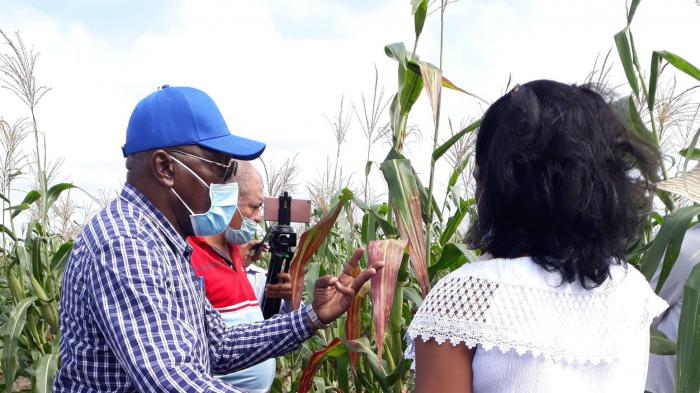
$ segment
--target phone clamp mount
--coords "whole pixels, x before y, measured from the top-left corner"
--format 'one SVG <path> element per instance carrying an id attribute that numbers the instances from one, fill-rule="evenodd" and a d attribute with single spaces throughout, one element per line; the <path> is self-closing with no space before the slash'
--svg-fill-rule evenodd
<path id="1" fill-rule="evenodd" d="M 271 257 L 267 274 L 266 285 L 273 285 L 279 283 L 278 274 L 283 271 L 288 273 L 294 253 L 293 249 L 297 244 L 297 235 L 290 225 L 291 213 L 291 205 L 292 199 L 286 191 L 279 197 L 278 220 L 277 224 L 271 227 L 266 237 L 269 239 L 269 244 Z M 263 295 L 261 306 L 264 318 L 267 319 L 280 312 L 281 299 L 273 299 Z"/>

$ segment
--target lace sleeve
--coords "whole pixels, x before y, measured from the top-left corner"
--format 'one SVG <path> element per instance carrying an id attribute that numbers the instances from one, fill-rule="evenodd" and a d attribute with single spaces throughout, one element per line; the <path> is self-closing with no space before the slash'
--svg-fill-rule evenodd
<path id="1" fill-rule="evenodd" d="M 628 285 L 621 285 L 613 291 L 570 291 L 565 289 L 566 285 L 555 288 L 537 288 L 466 275 L 453 274 L 440 281 L 429 294 L 414 317 L 406 334 L 407 346 L 405 358 L 415 359 L 414 341 L 419 338 L 425 341 L 433 339 L 439 344 L 449 341 L 453 345 L 463 344 L 471 348 L 478 346 L 487 351 L 495 348 L 504 353 L 512 350 L 521 355 L 529 353 L 536 357 L 542 356 L 553 360 L 584 364 L 595 364 L 611 361 L 621 354 L 630 353 L 628 348 L 639 347 L 639 341 L 648 340 L 649 328 L 652 318 L 659 314 L 667 305 L 656 296 L 645 281 L 634 280 Z"/>

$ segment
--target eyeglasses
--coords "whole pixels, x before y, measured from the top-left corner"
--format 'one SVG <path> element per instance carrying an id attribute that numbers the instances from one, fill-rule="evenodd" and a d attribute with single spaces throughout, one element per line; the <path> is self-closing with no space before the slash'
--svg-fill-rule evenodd
<path id="1" fill-rule="evenodd" d="M 227 164 L 224 164 L 206 159 L 190 153 L 179 150 L 170 150 L 170 152 L 175 153 L 181 154 L 187 156 L 203 161 L 218 168 L 222 171 L 223 183 L 228 182 L 232 176 L 233 176 L 237 173 L 238 163 L 234 158 L 230 158 Z"/>

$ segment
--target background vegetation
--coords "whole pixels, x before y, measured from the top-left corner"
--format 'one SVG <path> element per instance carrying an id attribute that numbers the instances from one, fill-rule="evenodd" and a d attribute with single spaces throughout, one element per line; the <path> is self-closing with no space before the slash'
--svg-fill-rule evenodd
<path id="1" fill-rule="evenodd" d="M 411 0 L 415 34 L 408 43 L 394 43 L 384 47 L 389 61 L 397 63 L 395 91 L 387 94 L 375 70 L 372 91 L 361 93 L 356 103 L 341 98 L 338 112 L 328 118 L 336 143 L 334 155 L 316 181 L 306 187 L 313 200 L 317 223 L 301 239 L 292 268 L 296 303 L 307 297 L 315 279 L 322 274 L 338 274 L 344 260 L 358 245 L 367 248 L 363 265 L 380 256 L 392 261 L 392 269 L 361 292 L 349 313 L 305 344 L 300 351 L 280 359 L 273 392 L 401 392 L 413 390 L 409 361 L 403 360 L 405 330 L 430 285 L 463 264 L 474 260 L 479 253 L 462 245 L 464 230 L 475 217 L 472 180 L 473 144 L 481 114 L 472 114 L 472 119 L 439 124 L 443 88 L 451 94 L 466 94 L 488 105 L 485 101 L 446 78 L 442 71 L 443 39 L 422 45 L 440 45 L 439 58 L 427 63 L 417 55 L 421 33 L 427 19 L 444 30 L 444 13 L 453 0 Z M 37 53 L 25 46 L 19 35 L 9 36 L 1 32 L 4 45 L 0 51 L 2 94 L 13 94 L 27 109 L 14 120 L 0 119 L 0 198 L 2 206 L 0 274 L 1 388 L 8 392 L 15 390 L 49 391 L 58 365 L 58 303 L 62 270 L 81 223 L 108 198 L 100 194 L 90 206 L 77 206 L 68 193 L 81 191 L 73 184 L 56 182 L 61 162 L 49 162 L 36 111 L 43 96 L 51 90 L 36 80 Z M 613 39 L 616 50 L 597 60 L 585 81 L 610 87 L 609 77 L 612 67 L 622 67 L 627 82 L 611 88 L 619 94 L 611 104 L 633 131 L 657 145 L 665 157 L 659 180 L 667 179 L 692 168 L 700 158 L 697 90 L 700 70 L 676 54 L 659 50 L 649 59 L 638 58 L 631 26 L 639 1 L 631 2 L 621 31 Z M 699 221 L 700 205 L 657 189 L 654 210 L 645 223 L 642 240 L 630 250 L 628 260 L 649 278 L 661 267 L 660 289 L 678 255 L 685 231 Z M 653 353 L 677 354 L 678 392 L 698 392 L 700 386 L 700 271 L 697 267 L 686 281 L 678 344 L 653 331 L 650 349 Z M 352 183 L 339 164 L 346 135 L 358 127 L 366 139 L 364 180 Z M 268 195 L 277 195 L 283 190 L 302 191 L 296 156 L 279 163 L 263 162 Z M 425 94 L 434 116 L 430 135 L 410 123 L 411 110 L 421 94 Z M 429 168 L 413 168 L 406 146 L 425 137 L 433 144 Z M 437 189 L 435 165 L 443 159 L 451 168 L 445 189 Z M 385 182 L 379 187 L 368 180 L 371 171 L 379 171 Z M 17 189 L 18 182 L 31 185 L 29 192 Z M 427 172 L 427 179 L 415 175 Z"/>

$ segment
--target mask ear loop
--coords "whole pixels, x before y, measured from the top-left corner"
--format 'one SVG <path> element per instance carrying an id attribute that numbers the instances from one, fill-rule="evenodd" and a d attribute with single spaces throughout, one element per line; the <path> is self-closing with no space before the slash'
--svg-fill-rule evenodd
<path id="1" fill-rule="evenodd" d="M 190 168 L 186 165 L 181 162 L 181 161 L 169 154 L 168 155 L 169 157 L 182 166 L 187 170 L 204 185 L 208 189 L 210 189 L 210 186 L 198 175 Z"/>
<path id="2" fill-rule="evenodd" d="M 241 223 L 239 228 L 237 229 L 230 228 L 236 231 L 242 230 L 244 228 L 246 219 L 248 218 L 244 217 L 238 208 L 238 205 L 236 208 L 236 212 L 234 212 L 234 214 L 238 213 L 240 215 L 241 219 Z"/>
<path id="3" fill-rule="evenodd" d="M 209 189 L 211 188 L 192 170 L 192 169 L 182 163 L 181 161 L 169 154 L 168 155 L 169 157 L 189 171 L 196 178 Z M 171 190 L 178 199 L 185 207 L 189 212 L 192 215 L 196 215 L 193 211 L 184 201 L 175 190 L 174 188 L 171 188 Z"/>
<path id="4" fill-rule="evenodd" d="M 195 215 L 195 214 L 190 208 L 173 188 L 171 188 L 171 190 L 174 194 L 186 208 L 190 213 L 191 215 Z"/>

